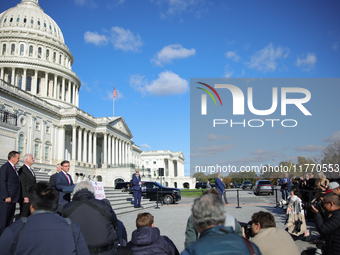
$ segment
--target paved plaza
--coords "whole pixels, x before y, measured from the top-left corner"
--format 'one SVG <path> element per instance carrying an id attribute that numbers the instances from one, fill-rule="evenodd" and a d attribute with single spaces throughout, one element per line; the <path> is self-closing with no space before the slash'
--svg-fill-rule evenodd
<path id="1" fill-rule="evenodd" d="M 155 226 L 159 228 L 162 235 L 166 235 L 173 241 L 180 252 L 184 250 L 185 232 L 187 220 L 191 213 L 191 208 L 195 197 L 182 197 L 182 200 L 173 205 L 169 205 L 159 206 L 160 209 L 149 208 L 144 210 L 144 212 L 150 212 L 154 217 Z M 260 211 L 266 211 L 272 213 L 276 219 L 277 227 L 283 229 L 285 228 L 284 224 L 285 218 L 284 210 L 275 207 L 275 196 L 261 196 L 255 197 L 251 192 L 247 191 L 240 192 L 240 208 L 237 208 L 236 190 L 228 193 L 229 205 L 225 206 L 226 212 L 236 217 L 239 222 L 249 222 L 253 213 Z M 136 219 L 138 212 L 134 212 L 122 215 L 118 217 L 125 225 L 128 235 L 129 241 L 131 238 L 131 234 L 136 228 Z M 305 241 L 299 240 L 295 242 L 299 247 L 300 251 L 307 249 L 309 247 L 315 247 L 315 245 Z M 319 236 L 314 227 L 313 223 L 307 222 L 313 238 Z M 275 253 L 279 255 L 283 253 Z"/>

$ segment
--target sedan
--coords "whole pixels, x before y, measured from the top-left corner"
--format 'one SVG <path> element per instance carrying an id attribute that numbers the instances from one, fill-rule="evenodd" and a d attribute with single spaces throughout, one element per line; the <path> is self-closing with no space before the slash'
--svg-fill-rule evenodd
<path id="1" fill-rule="evenodd" d="M 260 180 L 256 182 L 253 188 L 253 192 L 255 195 L 259 195 L 261 193 L 267 193 L 269 196 L 269 194 L 274 195 L 274 188 L 272 182 L 268 180 Z"/>

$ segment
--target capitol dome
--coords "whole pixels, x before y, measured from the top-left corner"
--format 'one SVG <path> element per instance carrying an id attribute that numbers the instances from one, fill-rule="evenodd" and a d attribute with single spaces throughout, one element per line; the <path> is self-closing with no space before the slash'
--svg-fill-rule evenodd
<path id="1" fill-rule="evenodd" d="M 64 108 L 79 106 L 79 95 L 80 81 L 78 77 L 71 69 L 74 60 L 73 56 L 65 44 L 63 35 L 58 25 L 51 17 L 44 13 L 37 0 L 22 0 L 18 5 L 5 11 L 0 14 L 0 78 L 6 82 L 36 96 L 40 97 L 51 103 Z"/>
<path id="2" fill-rule="evenodd" d="M 16 30 L 25 30 L 34 31 L 39 34 L 48 37 L 55 39 L 64 45 L 64 40 L 63 35 L 60 29 L 54 20 L 43 11 L 39 5 L 37 0 L 23 0 L 18 5 L 0 14 L 0 29 L 2 28 Z"/>

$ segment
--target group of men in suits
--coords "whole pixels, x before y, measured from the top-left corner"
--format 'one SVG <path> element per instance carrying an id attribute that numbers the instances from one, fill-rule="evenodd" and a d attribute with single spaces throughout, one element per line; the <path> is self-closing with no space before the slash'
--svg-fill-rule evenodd
<path id="1" fill-rule="evenodd" d="M 28 196 L 29 189 L 36 184 L 36 176 L 32 168 L 34 161 L 34 157 L 30 154 L 24 155 L 24 165 L 17 171 L 16 166 L 20 159 L 20 154 L 16 151 L 11 151 L 8 155 L 8 160 L 0 169 L 0 197 L 1 195 L 0 204 L 0 236 L 6 227 L 10 225 L 14 218 L 16 202 L 19 202 L 20 206 L 20 217 L 28 217 L 30 214 L 30 202 Z M 61 205 L 70 202 L 70 196 L 71 192 L 64 192 L 66 188 L 74 185 L 72 178 L 68 173 L 70 166 L 70 162 L 65 160 L 58 164 L 57 173 L 51 176 L 50 181 L 51 186 L 54 186 L 59 192 L 59 198 L 58 205 Z"/>

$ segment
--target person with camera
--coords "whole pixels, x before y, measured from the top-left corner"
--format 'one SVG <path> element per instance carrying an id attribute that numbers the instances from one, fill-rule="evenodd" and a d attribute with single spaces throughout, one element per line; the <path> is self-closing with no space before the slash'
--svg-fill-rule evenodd
<path id="1" fill-rule="evenodd" d="M 339 183 L 335 182 L 333 182 L 329 183 L 326 193 L 327 193 L 327 194 L 332 192 L 332 193 L 336 194 L 340 196 L 340 187 Z"/>
<path id="2" fill-rule="evenodd" d="M 314 214 L 315 224 L 317 229 L 321 236 L 324 236 L 325 244 L 323 247 L 323 255 L 338 255 L 340 250 L 340 199 L 339 195 L 333 193 L 329 193 L 324 197 L 323 202 L 323 208 L 330 216 L 325 219 L 321 216 L 320 211 L 312 205 L 312 210 Z"/>
<path id="3" fill-rule="evenodd" d="M 251 223 L 251 241 L 257 245 L 263 255 L 267 255 L 278 254 L 274 251 L 284 251 L 284 254 L 295 255 L 300 255 L 299 249 L 293 240 L 287 232 L 281 229 L 276 228 L 276 225 L 274 217 L 271 213 L 261 211 L 252 215 L 250 225 Z"/>

